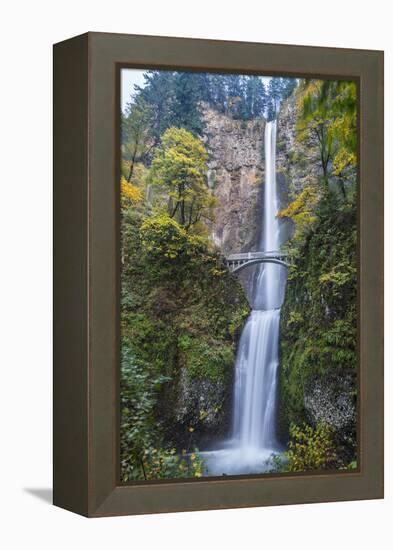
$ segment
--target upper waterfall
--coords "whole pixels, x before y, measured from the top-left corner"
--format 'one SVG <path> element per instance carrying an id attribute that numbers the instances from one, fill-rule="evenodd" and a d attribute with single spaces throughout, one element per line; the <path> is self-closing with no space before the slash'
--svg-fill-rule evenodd
<path id="1" fill-rule="evenodd" d="M 267 123 L 265 129 L 265 169 L 266 173 L 265 178 L 264 223 L 264 231 L 262 237 L 262 250 L 269 251 L 279 249 L 279 230 L 278 221 L 276 215 L 278 211 L 277 186 L 276 179 L 276 120 Z M 265 275 L 265 283 L 260 285 L 263 288 L 258 288 L 257 292 L 264 295 L 265 303 L 264 309 L 269 310 L 277 307 L 277 300 L 280 287 L 276 281 L 280 269 L 273 265 L 266 265 L 263 270 Z"/>

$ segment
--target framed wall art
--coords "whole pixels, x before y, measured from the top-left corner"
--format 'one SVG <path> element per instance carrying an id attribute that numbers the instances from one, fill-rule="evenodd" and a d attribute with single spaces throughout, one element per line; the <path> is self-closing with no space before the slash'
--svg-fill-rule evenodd
<path id="1" fill-rule="evenodd" d="M 90 517 L 116 515 L 378 498 L 383 498 L 383 52 L 372 51 L 95 33 L 87 33 L 54 46 L 54 504 Z"/>

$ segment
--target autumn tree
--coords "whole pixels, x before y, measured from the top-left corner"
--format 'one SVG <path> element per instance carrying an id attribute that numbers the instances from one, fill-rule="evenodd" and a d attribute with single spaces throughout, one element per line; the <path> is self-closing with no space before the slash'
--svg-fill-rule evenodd
<path id="1" fill-rule="evenodd" d="M 347 169 L 356 166 L 357 158 L 357 99 L 356 86 L 355 82 L 337 81 L 324 81 L 321 88 L 320 103 L 325 104 L 325 108 L 329 109 L 331 122 L 329 129 L 330 134 L 336 145 L 333 161 L 333 172 L 335 176 L 346 178 Z"/>
<path id="2" fill-rule="evenodd" d="M 207 153 L 200 139 L 196 138 L 188 131 L 183 128 L 172 127 L 165 131 L 161 140 L 161 145 L 157 149 L 153 159 L 149 178 L 151 182 L 167 199 L 167 205 L 169 216 L 188 229 L 203 219 L 212 219 L 213 210 L 215 203 L 215 199 L 208 188 L 206 183 L 207 163 Z"/>
<path id="3" fill-rule="evenodd" d="M 345 182 L 353 180 L 354 173 L 353 169 L 356 165 L 357 132 L 356 87 L 355 82 L 311 80 L 302 84 L 298 97 L 298 105 L 300 116 L 297 123 L 298 139 L 302 141 L 307 140 L 310 136 L 316 138 L 318 143 L 324 183 L 328 183 L 329 176 L 335 176 L 344 197 L 346 196 Z"/>

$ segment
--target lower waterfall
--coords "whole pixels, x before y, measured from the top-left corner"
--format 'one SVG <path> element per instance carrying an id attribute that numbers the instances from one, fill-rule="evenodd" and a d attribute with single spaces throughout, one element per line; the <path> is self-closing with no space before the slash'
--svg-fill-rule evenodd
<path id="1" fill-rule="evenodd" d="M 248 455 L 254 451 L 257 455 L 262 450 L 274 450 L 277 446 L 275 434 L 276 416 L 276 401 L 278 358 L 278 342 L 280 314 L 279 310 L 257 310 L 252 312 L 243 331 L 237 356 L 235 377 L 234 419 L 233 439 L 238 442 L 239 447 Z"/>

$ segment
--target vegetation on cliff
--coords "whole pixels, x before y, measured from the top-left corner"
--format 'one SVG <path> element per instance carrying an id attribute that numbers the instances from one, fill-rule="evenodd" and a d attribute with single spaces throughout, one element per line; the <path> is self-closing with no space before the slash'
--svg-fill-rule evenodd
<path id="1" fill-rule="evenodd" d="M 155 149 L 150 167 L 134 166 L 132 181 L 128 182 L 123 174 L 122 187 L 121 258 L 122 262 L 121 295 L 122 370 L 121 383 L 121 454 L 122 480 L 200 476 L 201 464 L 197 450 L 198 441 L 207 431 L 224 429 L 237 339 L 249 308 L 240 284 L 227 270 L 220 255 L 210 242 L 204 220 L 213 216 L 214 200 L 206 184 L 206 152 L 201 141 L 185 129 L 169 128 L 163 134 L 160 145 Z M 191 398 L 185 402 L 183 385 L 192 386 L 203 380 L 206 387 L 197 405 Z M 129 172 L 129 160 L 123 161 L 123 173 Z"/>
<path id="2" fill-rule="evenodd" d="M 356 394 L 357 386 L 356 329 L 357 325 L 356 310 L 357 271 L 356 264 L 356 91 L 354 83 L 312 81 L 302 84 L 297 91 L 295 147 L 299 155 L 305 142 L 316 151 L 317 177 L 305 176 L 303 185 L 292 193 L 292 201 L 278 216 L 291 218 L 296 228 L 288 246 L 294 266 L 289 272 L 285 302 L 282 309 L 281 328 L 280 401 L 278 406 L 282 439 L 291 441 L 289 467 L 296 470 L 296 452 L 300 456 L 304 449 L 295 442 L 302 425 L 309 439 L 322 430 L 329 430 L 319 442 L 325 446 L 328 439 L 335 459 L 322 466 L 315 455 L 315 460 L 309 460 L 302 467 L 311 469 L 352 466 L 356 460 Z M 310 173 L 310 165 L 305 167 Z"/>

